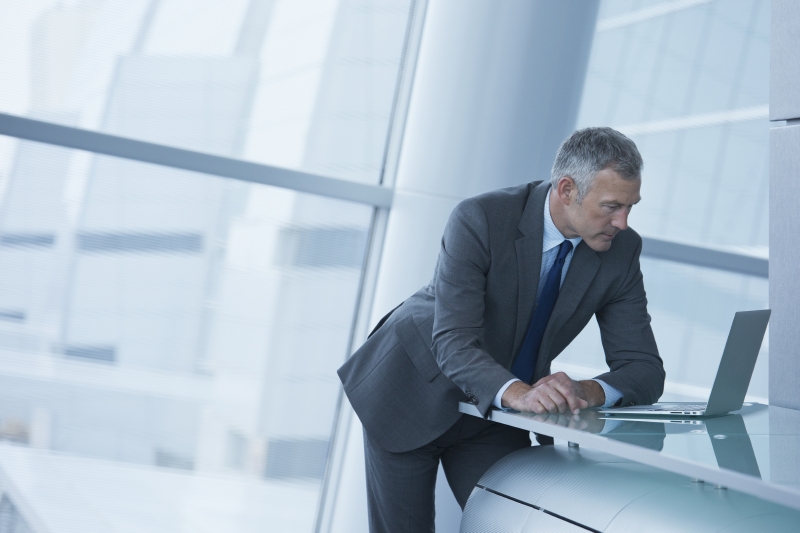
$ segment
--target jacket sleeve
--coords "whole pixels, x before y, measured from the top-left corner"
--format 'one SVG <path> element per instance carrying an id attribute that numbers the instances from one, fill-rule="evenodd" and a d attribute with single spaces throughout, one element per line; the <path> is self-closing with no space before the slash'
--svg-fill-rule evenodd
<path id="1" fill-rule="evenodd" d="M 433 352 L 437 362 L 443 373 L 469 397 L 483 415 L 488 411 L 498 390 L 514 376 L 494 359 L 484 348 L 484 324 L 486 277 L 492 262 L 490 247 L 488 222 L 485 212 L 479 203 L 473 200 L 466 200 L 458 205 L 451 214 L 442 239 L 435 282 L 435 311 L 433 329 Z"/>
<path id="2" fill-rule="evenodd" d="M 618 404 L 623 406 L 654 403 L 663 393 L 665 373 L 650 323 L 651 319 L 647 311 L 647 302 L 639 260 L 641 249 L 641 239 L 639 238 L 628 272 L 616 294 L 602 307 L 596 313 L 609 372 L 596 377 L 622 392 L 623 396 Z"/>

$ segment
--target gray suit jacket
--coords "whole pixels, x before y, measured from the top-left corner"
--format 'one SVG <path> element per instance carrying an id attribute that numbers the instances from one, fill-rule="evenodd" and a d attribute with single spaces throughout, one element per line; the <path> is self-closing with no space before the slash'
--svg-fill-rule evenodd
<path id="1" fill-rule="evenodd" d="M 458 401 L 469 401 L 485 414 L 502 385 L 514 377 L 509 370 L 524 338 L 533 311 L 542 257 L 544 204 L 549 182 L 537 182 L 486 193 L 463 201 L 453 210 L 445 230 L 433 281 L 402 303 L 338 371 L 348 398 L 369 435 L 388 451 L 399 452 L 418 448 L 439 436 L 459 418 Z M 639 261 L 641 238 L 631 229 L 618 233 L 607 252 L 596 253 L 583 242 L 578 245 L 543 337 L 533 380 L 549 374 L 551 361 L 580 333 L 592 316 L 596 315 L 610 372 L 596 376 L 623 393 L 622 405 L 653 403 L 662 393 L 665 374 L 650 324 Z"/>

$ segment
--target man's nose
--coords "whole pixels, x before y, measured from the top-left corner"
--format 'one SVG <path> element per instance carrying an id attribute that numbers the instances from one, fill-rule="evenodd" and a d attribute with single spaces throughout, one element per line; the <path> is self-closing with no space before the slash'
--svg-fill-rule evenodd
<path id="1" fill-rule="evenodd" d="M 627 229 L 628 227 L 627 221 L 629 213 L 626 209 L 620 209 L 614 216 L 612 219 L 612 226 L 622 231 Z"/>

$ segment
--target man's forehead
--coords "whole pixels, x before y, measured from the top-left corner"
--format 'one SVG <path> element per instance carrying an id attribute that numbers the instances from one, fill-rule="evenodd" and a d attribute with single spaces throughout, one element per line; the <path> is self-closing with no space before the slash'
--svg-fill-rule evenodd
<path id="1" fill-rule="evenodd" d="M 598 183 L 599 187 L 593 188 L 601 202 L 615 202 L 627 204 L 637 204 L 641 199 L 640 191 L 641 185 L 641 180 L 624 180 L 620 179 L 619 181 L 615 180 L 610 183 Z"/>

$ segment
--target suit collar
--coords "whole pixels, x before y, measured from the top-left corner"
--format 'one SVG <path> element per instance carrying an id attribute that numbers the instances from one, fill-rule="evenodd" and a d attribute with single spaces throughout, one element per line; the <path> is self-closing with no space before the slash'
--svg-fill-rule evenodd
<path id="1" fill-rule="evenodd" d="M 529 195 L 518 226 L 519 231 L 525 236 L 534 234 L 538 234 L 540 238 L 540 247 L 544 223 L 544 210 L 545 198 L 550 188 L 549 180 L 536 183 L 533 183 L 531 192 Z"/>

